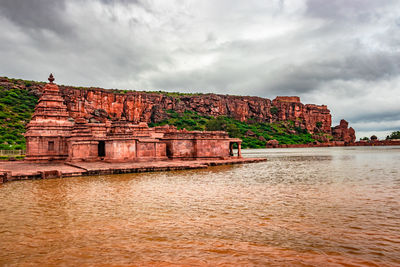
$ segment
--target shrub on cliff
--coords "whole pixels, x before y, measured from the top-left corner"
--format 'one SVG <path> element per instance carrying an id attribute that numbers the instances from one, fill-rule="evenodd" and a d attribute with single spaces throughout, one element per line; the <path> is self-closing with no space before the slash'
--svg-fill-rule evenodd
<path id="1" fill-rule="evenodd" d="M 227 131 L 230 137 L 235 138 L 242 138 L 242 148 L 264 148 L 267 141 L 273 139 L 278 140 L 280 144 L 303 144 L 310 143 L 315 141 L 309 133 L 304 129 L 294 127 L 294 122 L 289 121 L 274 123 L 261 123 L 254 121 L 251 123 L 242 122 L 225 116 L 220 116 L 216 118 L 207 116 L 202 116 L 192 111 L 186 111 L 183 113 L 178 113 L 172 110 L 167 110 L 166 113 L 168 114 L 169 118 L 161 122 L 148 124 L 150 127 L 167 124 L 176 126 L 178 129 L 197 130 L 219 131 L 220 130 Z M 247 135 L 250 131 L 253 135 Z"/>
<path id="2" fill-rule="evenodd" d="M 270 109 L 270 113 L 273 114 L 278 114 L 279 110 L 276 106 L 272 106 Z"/>
<path id="3" fill-rule="evenodd" d="M 206 123 L 206 130 L 211 131 L 224 131 L 226 128 L 226 124 L 225 120 L 221 115 L 220 117 L 211 119 Z"/>
<path id="4" fill-rule="evenodd" d="M 211 131 L 227 131 L 230 137 L 237 138 L 241 136 L 241 132 L 239 128 L 226 117 L 221 116 L 219 117 L 210 119 L 205 123 L 206 130 Z"/>

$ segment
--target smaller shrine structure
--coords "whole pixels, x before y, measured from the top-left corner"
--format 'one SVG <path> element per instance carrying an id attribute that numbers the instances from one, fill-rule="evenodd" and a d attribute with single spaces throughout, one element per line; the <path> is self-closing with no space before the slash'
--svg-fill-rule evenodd
<path id="1" fill-rule="evenodd" d="M 241 158 L 241 139 L 231 139 L 225 131 L 195 131 L 179 130 L 175 127 L 169 125 L 150 128 L 145 122 L 134 124 L 126 120 L 108 121 L 101 123 L 93 123 L 82 117 L 74 119 L 70 116 L 58 87 L 54 82 L 54 76 L 50 74 L 49 83 L 44 86 L 43 93 L 39 100 L 32 118 L 26 128 L 26 160 L 36 162 L 63 161 L 91 161 L 124 162 L 164 160 L 222 159 Z M 233 149 L 235 143 L 238 148 L 237 156 L 234 156 Z"/>

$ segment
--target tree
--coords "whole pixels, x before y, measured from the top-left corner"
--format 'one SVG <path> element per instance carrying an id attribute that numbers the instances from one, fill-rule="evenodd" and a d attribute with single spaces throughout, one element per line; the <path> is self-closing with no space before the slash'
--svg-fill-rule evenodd
<path id="1" fill-rule="evenodd" d="M 272 106 L 270 109 L 271 114 L 276 114 L 280 111 L 279 110 L 276 106 Z"/>
<path id="2" fill-rule="evenodd" d="M 206 130 L 211 131 L 225 131 L 226 129 L 226 125 L 225 121 L 223 117 L 218 117 L 210 120 L 206 123 Z"/>
<path id="3" fill-rule="evenodd" d="M 234 124 L 228 124 L 228 127 L 227 125 L 226 130 L 231 138 L 239 138 L 240 136 L 240 131 L 238 127 Z"/>
<path id="4" fill-rule="evenodd" d="M 387 140 L 394 139 L 400 139 L 400 131 L 396 131 L 392 132 L 389 136 L 386 137 Z"/>

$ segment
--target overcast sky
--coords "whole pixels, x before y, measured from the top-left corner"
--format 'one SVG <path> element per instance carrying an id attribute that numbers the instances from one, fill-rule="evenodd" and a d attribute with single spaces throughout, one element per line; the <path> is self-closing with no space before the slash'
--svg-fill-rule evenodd
<path id="1" fill-rule="evenodd" d="M 54 72 L 57 84 L 125 89 L 215 93 L 259 96 L 273 99 L 277 95 L 299 95 L 303 103 L 327 104 L 332 113 L 334 125 L 344 118 L 356 129 L 358 138 L 375 132 L 380 138 L 395 130 L 400 130 L 400 1 L 394 0 L 175 0 L 0 0 L 0 76 L 33 80 L 45 80 L 50 72 Z"/>

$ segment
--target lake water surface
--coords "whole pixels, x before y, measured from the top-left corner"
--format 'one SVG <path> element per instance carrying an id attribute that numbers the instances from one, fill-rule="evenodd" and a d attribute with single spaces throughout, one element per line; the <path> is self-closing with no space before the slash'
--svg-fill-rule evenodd
<path id="1" fill-rule="evenodd" d="M 14 182 L 0 185 L 0 265 L 39 265 L 92 266 L 116 265 L 159 266 L 271 266 L 400 266 L 400 147 L 348 147 L 344 148 L 327 148 L 244 150 L 244 157 L 268 157 L 268 162 L 243 165 L 214 167 L 204 170 L 100 176 Z"/>

